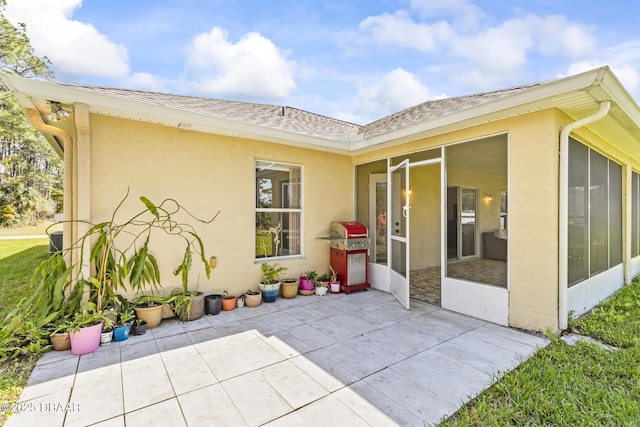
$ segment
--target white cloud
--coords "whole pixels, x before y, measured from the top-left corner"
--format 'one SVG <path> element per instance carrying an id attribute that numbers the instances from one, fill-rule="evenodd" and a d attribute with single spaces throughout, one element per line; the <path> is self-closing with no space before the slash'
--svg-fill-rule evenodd
<path id="1" fill-rule="evenodd" d="M 129 87 L 158 92 L 167 92 L 167 86 L 172 86 L 172 81 L 164 79 L 150 73 L 144 72 L 135 73 L 121 80 L 121 82 L 125 87 Z"/>
<path id="2" fill-rule="evenodd" d="M 127 48 L 122 45 L 113 42 L 92 25 L 77 21 L 72 19 L 73 11 L 82 6 L 82 0 L 58 0 L 54 1 L 46 0 L 8 0 L 5 15 L 14 24 L 21 22 L 27 24 L 27 32 L 32 46 L 37 54 L 46 56 L 51 60 L 53 70 L 71 76 L 83 76 L 87 75 L 108 78 L 120 78 L 126 76 L 129 72 Z"/>
<path id="3" fill-rule="evenodd" d="M 382 117 L 386 115 L 432 99 L 441 98 L 445 97 L 445 95 L 434 96 L 424 84 L 413 74 L 401 68 L 397 68 L 383 76 L 376 82 L 366 85 L 361 85 L 358 91 L 359 105 L 357 109 L 360 113 L 361 117 L 354 118 L 359 122 L 367 122 Z"/>
<path id="4" fill-rule="evenodd" d="M 569 21 L 563 15 L 551 15 L 542 17 L 535 15 L 529 15 L 522 19 L 515 19 L 515 24 L 520 26 L 531 35 L 535 43 L 535 49 L 540 52 L 547 55 L 563 55 L 572 58 L 579 58 L 588 55 L 594 55 L 597 51 L 597 43 L 593 33 L 593 27 Z"/>
<path id="5" fill-rule="evenodd" d="M 466 32 L 471 31 L 478 28 L 482 20 L 486 19 L 487 15 L 480 7 L 466 0 L 446 0 L 442 1 L 426 0 L 410 0 L 411 8 L 417 11 L 423 16 L 442 15 L 446 15 L 451 17 L 452 26 Z"/>
<path id="6" fill-rule="evenodd" d="M 448 24 L 444 21 L 437 22 L 431 25 L 424 23 L 416 23 L 409 15 L 406 11 L 401 10 L 392 15 L 386 13 L 378 16 L 369 17 L 363 20 L 359 26 L 361 31 L 370 34 L 370 41 L 376 44 L 383 45 L 394 45 L 402 47 L 412 48 L 421 51 L 426 52 L 435 50 L 442 41 L 447 39 L 451 36 L 451 31 Z"/>
<path id="7" fill-rule="evenodd" d="M 613 72 L 634 99 L 640 104 L 640 40 L 633 40 L 609 48 L 601 52 L 601 56 L 588 60 L 574 62 L 569 65 L 565 73 L 558 74 L 558 78 L 577 74 L 584 72 L 606 65 L 610 66 Z"/>
<path id="8" fill-rule="evenodd" d="M 196 89 L 210 93 L 222 93 L 245 96 L 253 98 L 284 98 L 297 88 L 294 77 L 295 63 L 287 59 L 289 53 L 279 49 L 268 39 L 258 33 L 252 32 L 244 35 L 236 44 L 229 40 L 227 32 L 223 28 L 215 27 L 210 32 L 198 35 L 188 48 L 187 69 L 187 78 Z"/>
<path id="9" fill-rule="evenodd" d="M 562 15 L 548 15 L 526 14 L 496 23 L 494 19 L 469 0 L 456 0 L 436 2 L 429 0 L 410 0 L 411 13 L 401 9 L 394 13 L 368 17 L 360 22 L 360 36 L 353 42 L 361 46 L 368 44 L 380 46 L 383 53 L 394 53 L 390 50 L 396 47 L 411 49 L 417 51 L 413 61 L 418 66 L 444 69 L 450 82 L 463 86 L 470 90 L 477 90 L 517 81 L 530 71 L 535 58 L 549 61 L 566 60 L 574 61 L 595 56 L 599 52 L 593 26 L 571 21 Z"/>
<path id="10" fill-rule="evenodd" d="M 556 15 L 540 16 L 531 14 L 523 17 L 514 18 L 480 32 L 468 35 L 460 35 L 453 39 L 449 53 L 457 62 L 449 67 L 451 81 L 473 88 L 482 89 L 503 85 L 507 82 L 516 82 L 531 71 L 531 55 L 572 60 L 589 57 L 598 51 L 591 27 L 570 22 L 565 17 Z"/>
<path id="11" fill-rule="evenodd" d="M 461 58 L 469 62 L 469 68 L 478 68 L 485 72 L 501 74 L 508 74 L 514 69 L 522 67 L 526 62 L 526 52 L 531 48 L 533 41 L 531 35 L 521 27 L 519 22 L 513 21 L 507 21 L 502 26 L 490 28 L 482 33 L 457 37 L 452 43 L 450 54 L 454 57 Z"/>

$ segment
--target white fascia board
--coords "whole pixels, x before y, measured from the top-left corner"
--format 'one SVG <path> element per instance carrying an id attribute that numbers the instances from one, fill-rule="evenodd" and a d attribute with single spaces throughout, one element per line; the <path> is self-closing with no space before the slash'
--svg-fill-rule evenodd
<path id="1" fill-rule="evenodd" d="M 543 109 L 539 103 L 545 99 L 552 100 L 553 97 L 575 91 L 582 91 L 590 87 L 601 85 L 604 77 L 608 75 L 612 75 L 608 67 L 603 67 L 598 69 L 567 78 L 549 82 L 535 88 L 488 102 L 480 104 L 421 122 L 404 128 L 374 136 L 359 142 L 353 142 L 351 148 L 352 152 L 368 151 L 378 145 L 382 147 L 393 145 L 414 139 L 417 134 L 431 134 L 440 133 L 437 131 L 460 123 L 460 129 L 490 121 L 489 117 L 503 111 L 505 118 L 518 113 L 509 113 L 509 109 L 525 105 L 532 105 L 531 112 Z M 597 106 L 595 98 L 593 106 Z M 636 104 L 631 100 L 632 104 L 637 108 Z M 618 81 L 618 86 L 623 90 Z"/>
<path id="2" fill-rule="evenodd" d="M 612 72 L 609 72 L 603 76 L 601 87 L 610 95 L 611 100 L 617 104 L 619 108 L 623 110 L 625 114 L 636 126 L 640 128 L 640 108 L 636 102 Z"/>
<path id="3" fill-rule="evenodd" d="M 29 101 L 29 107 L 33 108 L 39 100 L 42 104 L 47 100 L 52 100 L 67 104 L 83 103 L 88 105 L 90 113 L 105 115 L 137 121 L 141 121 L 189 130 L 258 140 L 343 154 L 349 154 L 349 143 L 337 141 L 289 131 L 215 117 L 207 115 L 113 96 L 71 86 L 64 86 L 54 82 L 36 79 L 28 79 L 11 75 L 0 74 L 2 78 L 17 96 L 22 105 Z"/>
<path id="4" fill-rule="evenodd" d="M 338 141 L 279 129 L 214 117 L 202 114 L 112 96 L 43 80 L 28 79 L 10 75 L 0 74 L 1 78 L 16 92 L 24 93 L 22 102 L 32 95 L 43 100 L 49 99 L 68 104 L 79 102 L 88 104 L 92 113 L 137 120 L 196 131 L 258 140 L 342 154 L 357 154 L 414 140 L 417 135 L 432 135 L 448 130 L 464 128 L 494 120 L 498 114 L 505 118 L 521 113 L 508 110 L 526 105 L 531 105 L 531 112 L 546 108 L 544 99 L 549 107 L 553 107 L 553 97 L 577 91 L 587 91 L 591 87 L 600 86 L 612 99 L 594 99 L 594 104 L 604 100 L 613 100 L 640 128 L 640 109 L 608 67 L 602 67 L 581 74 L 544 83 L 532 89 L 447 114 L 365 139 L 359 136 L 346 141 Z"/>

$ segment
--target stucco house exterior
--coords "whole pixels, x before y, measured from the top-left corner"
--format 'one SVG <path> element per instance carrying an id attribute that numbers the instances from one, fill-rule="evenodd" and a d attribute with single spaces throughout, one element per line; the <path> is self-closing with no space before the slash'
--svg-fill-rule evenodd
<path id="1" fill-rule="evenodd" d="M 293 276 L 308 270 L 328 271 L 329 245 L 319 237 L 328 235 L 331 220 L 356 220 L 368 226 L 370 235 L 369 280 L 374 288 L 390 292 L 409 310 L 413 298 L 504 325 L 538 331 L 565 329 L 569 313 L 582 314 L 640 273 L 640 109 L 607 66 L 578 75 L 485 93 L 426 102 L 362 126 L 288 107 L 238 102 L 29 79 L 8 75 L 0 76 L 24 108 L 29 122 L 41 131 L 65 161 L 65 217 L 96 222 L 108 216 L 129 188 L 134 198 L 122 208 L 135 213 L 139 194 L 156 201 L 172 196 L 201 218 L 220 211 L 214 223 L 197 228 L 209 255 L 218 258 L 210 280 L 194 271 L 199 290 L 238 293 L 257 287 L 261 262 L 279 262 Z M 155 247 L 167 291 L 179 285 L 169 271 L 179 254 L 169 245 Z M 49 122 L 52 101 L 72 113 L 68 120 Z M 78 237 L 82 227 L 67 223 L 63 232 L 66 245 Z M 277 251 L 265 230 L 281 225 Z"/>

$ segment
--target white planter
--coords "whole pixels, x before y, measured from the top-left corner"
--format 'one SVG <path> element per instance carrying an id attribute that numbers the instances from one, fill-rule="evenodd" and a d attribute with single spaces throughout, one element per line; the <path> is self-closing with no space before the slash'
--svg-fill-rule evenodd
<path id="1" fill-rule="evenodd" d="M 338 281 L 336 282 L 329 282 L 330 290 L 331 293 L 340 293 L 340 282 Z"/>
<path id="2" fill-rule="evenodd" d="M 316 286 L 315 289 L 315 294 L 319 296 L 325 296 L 327 293 L 329 288 L 325 287 Z"/>

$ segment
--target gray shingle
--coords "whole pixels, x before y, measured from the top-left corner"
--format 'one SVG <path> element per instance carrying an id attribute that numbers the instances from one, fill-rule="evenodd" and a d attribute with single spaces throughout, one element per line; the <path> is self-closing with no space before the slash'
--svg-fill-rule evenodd
<path id="1" fill-rule="evenodd" d="M 356 137 L 369 138 L 448 114 L 534 88 L 544 84 L 542 82 L 472 95 L 428 101 L 387 116 L 363 126 L 354 124 L 290 107 L 180 95 L 70 83 L 59 83 L 62 85 L 124 99 L 152 104 L 224 119 L 324 138 L 336 141 L 347 141 Z"/>

